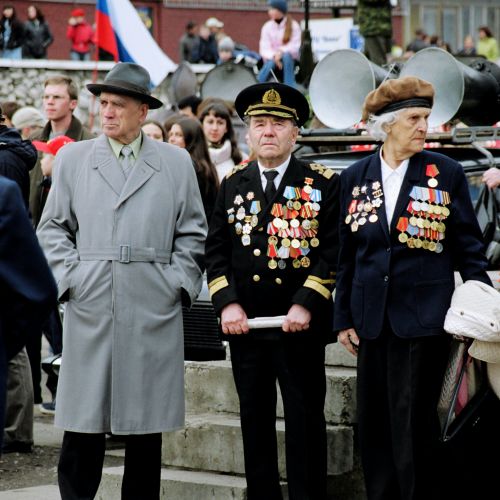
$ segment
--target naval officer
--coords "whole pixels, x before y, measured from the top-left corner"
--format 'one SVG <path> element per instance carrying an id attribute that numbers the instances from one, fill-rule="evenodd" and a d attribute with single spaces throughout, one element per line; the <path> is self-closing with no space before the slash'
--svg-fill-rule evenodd
<path id="1" fill-rule="evenodd" d="M 235 102 L 237 113 L 247 123 L 249 140 L 258 160 L 234 168 L 222 182 L 206 244 L 207 273 L 212 301 L 221 320 L 222 332 L 229 341 L 234 378 L 239 397 L 246 475 L 249 500 L 282 499 L 279 481 L 276 429 L 276 379 L 280 386 L 284 406 L 286 433 L 286 464 L 289 498 L 317 500 L 326 497 L 326 429 L 323 411 L 325 396 L 324 344 L 332 340 L 332 295 L 336 272 L 339 180 L 335 172 L 320 165 L 299 161 L 292 153 L 299 127 L 309 118 L 309 106 L 303 94 L 291 87 L 276 82 L 249 86 L 239 94 Z M 281 327 L 249 331 L 248 318 L 285 316 Z"/>

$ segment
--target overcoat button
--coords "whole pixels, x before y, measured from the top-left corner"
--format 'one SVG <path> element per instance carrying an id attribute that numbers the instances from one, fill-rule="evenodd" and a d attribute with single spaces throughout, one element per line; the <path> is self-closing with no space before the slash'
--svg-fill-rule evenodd
<path id="1" fill-rule="evenodd" d="M 256 274 L 256 275 L 253 276 L 253 281 L 257 282 L 260 281 L 260 276 Z"/>

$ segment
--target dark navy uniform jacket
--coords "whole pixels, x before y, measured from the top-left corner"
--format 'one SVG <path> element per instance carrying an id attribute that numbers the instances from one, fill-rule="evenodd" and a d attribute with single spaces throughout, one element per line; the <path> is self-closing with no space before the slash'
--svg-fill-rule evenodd
<path id="1" fill-rule="evenodd" d="M 300 304 L 312 313 L 310 329 L 304 332 L 286 335 L 312 335 L 325 341 L 325 333 L 332 339 L 333 305 L 331 294 L 334 288 L 336 265 L 338 253 L 338 214 L 339 178 L 334 172 L 320 165 L 301 162 L 292 156 L 290 162 L 274 197 L 268 205 L 265 201 L 259 169 L 255 161 L 246 166 L 237 166 L 222 182 L 209 229 L 206 245 L 207 274 L 212 301 L 218 314 L 228 304 L 237 302 L 242 306 L 249 318 L 265 316 L 286 315 L 293 304 Z M 316 234 L 304 233 L 295 239 L 306 239 L 306 255 L 284 258 L 278 267 L 279 257 L 274 258 L 273 270 L 269 266 L 269 231 L 275 231 L 276 227 L 269 226 L 275 218 L 285 219 L 290 226 L 291 218 L 287 219 L 285 214 L 279 216 L 279 210 L 290 201 L 299 201 L 301 208 L 295 217 L 301 226 L 318 225 Z M 236 217 L 241 206 L 248 218 L 252 213 L 252 202 L 261 203 L 256 224 L 251 230 L 249 245 L 243 245 L 242 235 L 237 233 L 237 224 L 246 222 Z M 289 200 L 294 187 L 299 194 L 307 184 L 317 191 L 312 198 L 317 198 L 320 192 L 319 210 L 316 215 L 304 212 L 302 208 L 306 203 L 298 193 L 295 200 Z M 284 334 L 279 328 L 273 331 L 251 331 L 250 335 L 269 338 Z M 277 250 L 281 247 L 282 237 L 277 233 Z"/>
<path id="2" fill-rule="evenodd" d="M 387 318 L 396 336 L 407 338 L 443 334 L 444 321 L 455 286 L 454 270 L 459 271 L 463 280 L 477 280 L 491 284 L 485 271 L 487 266 L 481 233 L 473 209 L 464 172 L 460 164 L 441 154 L 424 151 L 411 158 L 400 192 L 389 231 L 385 209 L 384 196 L 379 196 L 383 203 L 366 216 L 366 222 L 352 230 L 353 218 L 352 212 L 368 198 L 372 203 L 376 198 L 378 183 L 383 191 L 379 151 L 353 165 L 341 174 L 340 248 L 335 303 L 335 330 L 355 328 L 358 335 L 364 339 L 376 338 L 380 333 Z M 428 219 L 441 222 L 445 227 L 440 252 L 410 247 L 399 239 L 404 225 L 398 229 L 398 224 L 417 214 L 407 212 L 414 192 L 422 193 L 449 210 L 449 215 Z M 439 173 L 434 177 L 438 184 L 431 192 L 429 186 L 428 166 L 434 165 Z"/>

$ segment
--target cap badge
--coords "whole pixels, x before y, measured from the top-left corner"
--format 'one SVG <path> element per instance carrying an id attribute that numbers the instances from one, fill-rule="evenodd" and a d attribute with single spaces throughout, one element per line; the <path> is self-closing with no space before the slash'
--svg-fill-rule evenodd
<path id="1" fill-rule="evenodd" d="M 281 103 L 281 97 L 278 92 L 274 89 L 269 89 L 271 90 L 266 91 L 263 96 L 262 101 L 263 104 L 280 105 Z"/>

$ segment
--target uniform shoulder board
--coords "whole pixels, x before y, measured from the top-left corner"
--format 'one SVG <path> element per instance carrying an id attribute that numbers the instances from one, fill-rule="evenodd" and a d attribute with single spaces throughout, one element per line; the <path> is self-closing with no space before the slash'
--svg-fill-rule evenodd
<path id="1" fill-rule="evenodd" d="M 307 166 L 312 170 L 317 172 L 321 175 L 327 179 L 331 179 L 336 174 L 334 170 L 323 165 L 318 163 L 312 163 Z"/>
<path id="2" fill-rule="evenodd" d="M 233 167 L 226 175 L 226 179 L 230 178 L 235 173 L 244 169 L 248 166 L 248 165 L 247 161 L 246 163 L 241 163 Z"/>

